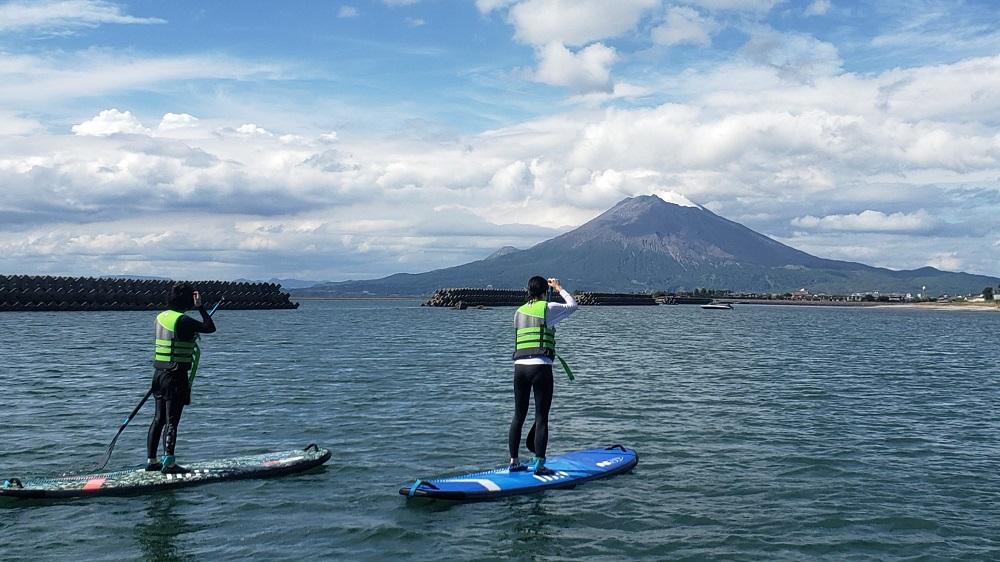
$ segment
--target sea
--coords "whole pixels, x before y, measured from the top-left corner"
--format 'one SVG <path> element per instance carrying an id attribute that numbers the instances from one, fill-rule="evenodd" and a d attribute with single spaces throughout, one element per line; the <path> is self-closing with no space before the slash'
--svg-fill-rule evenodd
<path id="1" fill-rule="evenodd" d="M 419 300 L 304 301 L 297 311 L 217 311 L 218 332 L 202 338 L 203 357 L 191 404 L 183 413 L 177 452 L 180 463 L 297 448 L 316 443 L 334 452 L 324 468 L 282 478 L 225 482 L 147 495 L 54 501 L 0 499 L 0 560 L 208 560 L 1000 560 L 1000 312 L 738 305 L 732 310 L 703 310 L 696 306 L 583 307 L 558 326 L 559 349 L 577 375 L 572 383 L 557 368 L 549 454 L 619 444 L 637 449 L 640 463 L 632 472 L 565 490 L 470 504 L 404 498 L 397 491 L 415 479 L 503 465 L 507 462 L 506 435 L 512 411 L 512 308 L 456 310 L 419 307 Z M 150 387 L 154 313 L 141 312 L 0 313 L 0 479 L 82 471 L 99 461 L 119 425 Z M 119 440 L 111 467 L 140 466 L 152 407 L 148 404 Z"/>

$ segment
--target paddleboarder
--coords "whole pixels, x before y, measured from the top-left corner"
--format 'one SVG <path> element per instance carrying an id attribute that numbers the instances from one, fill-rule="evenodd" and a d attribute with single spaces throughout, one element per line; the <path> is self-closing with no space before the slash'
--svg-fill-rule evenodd
<path id="1" fill-rule="evenodd" d="M 155 331 L 154 373 L 152 383 L 152 392 L 155 399 L 155 414 L 147 435 L 147 471 L 161 471 L 168 474 L 188 473 L 187 469 L 177 464 L 174 456 L 178 426 L 184 406 L 190 403 L 190 390 L 189 375 L 200 353 L 196 340 L 198 334 L 216 332 L 216 327 L 211 316 L 206 310 L 199 293 L 188 283 L 173 285 L 168 296 L 168 309 L 157 316 L 154 323 Z M 197 309 L 201 316 L 201 322 L 183 313 L 191 309 Z M 158 459 L 156 451 L 162 434 L 164 455 Z"/>
<path id="2" fill-rule="evenodd" d="M 558 279 L 535 276 L 528 281 L 528 302 L 515 311 L 514 320 L 516 335 L 514 358 L 514 395 L 515 411 L 509 430 L 508 441 L 510 457 L 509 471 L 521 471 L 530 470 L 539 475 L 549 475 L 553 472 L 544 466 L 548 434 L 548 417 L 553 394 L 553 360 L 556 356 L 554 325 L 574 312 L 578 306 L 572 295 L 563 288 Z M 527 465 L 521 464 L 519 458 L 519 443 L 532 392 L 535 400 L 535 413 L 534 456 Z M 550 287 L 560 294 L 565 303 L 547 302 L 546 295 Z"/>

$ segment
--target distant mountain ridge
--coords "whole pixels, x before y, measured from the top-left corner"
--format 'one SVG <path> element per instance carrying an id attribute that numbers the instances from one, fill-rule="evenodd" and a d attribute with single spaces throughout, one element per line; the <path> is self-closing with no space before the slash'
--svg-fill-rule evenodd
<path id="1" fill-rule="evenodd" d="M 987 286 L 996 286 L 1000 279 L 987 276 L 939 271 L 931 266 L 902 272 L 851 262 L 819 258 L 776 241 L 699 206 L 684 206 L 666 202 L 656 196 L 640 196 L 626 199 L 580 227 L 525 250 L 502 248 L 487 258 L 461 265 L 417 274 L 395 274 L 381 279 L 325 283 L 293 292 L 298 296 L 375 294 L 380 295 L 426 295 L 441 287 L 471 287 L 522 288 L 530 276 L 537 274 L 559 276 L 570 289 L 623 292 L 692 290 L 700 287 L 749 292 L 784 292 L 804 288 L 813 292 L 844 293 L 869 291 L 918 293 L 925 285 L 929 294 L 978 292 Z"/>

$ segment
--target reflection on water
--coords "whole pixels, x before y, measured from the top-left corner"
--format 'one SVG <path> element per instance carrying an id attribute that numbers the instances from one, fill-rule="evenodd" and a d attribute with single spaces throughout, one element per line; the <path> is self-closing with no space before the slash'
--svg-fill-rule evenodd
<path id="1" fill-rule="evenodd" d="M 510 527 L 499 534 L 496 554 L 503 558 L 526 559 L 534 559 L 541 552 L 549 552 L 549 548 L 542 548 L 552 543 L 558 533 L 558 525 L 552 519 L 553 515 L 546 510 L 543 495 L 539 494 L 528 498 L 515 498 L 507 500 L 509 513 Z"/>
<path id="2" fill-rule="evenodd" d="M 142 552 L 144 560 L 162 562 L 172 562 L 194 560 L 193 556 L 185 552 L 181 536 L 194 530 L 177 512 L 178 500 L 173 492 L 151 495 L 146 502 L 145 517 L 144 521 L 136 524 L 134 530 L 136 541 Z"/>

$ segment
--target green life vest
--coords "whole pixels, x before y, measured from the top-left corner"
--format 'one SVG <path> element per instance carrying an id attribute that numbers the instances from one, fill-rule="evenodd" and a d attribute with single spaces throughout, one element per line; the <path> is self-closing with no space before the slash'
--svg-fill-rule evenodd
<path id="1" fill-rule="evenodd" d="M 155 341 L 154 364 L 158 367 L 167 366 L 163 364 L 182 364 L 189 365 L 193 362 L 198 344 L 194 341 L 181 341 L 177 339 L 176 330 L 177 323 L 185 314 L 171 310 L 167 310 L 157 315 L 155 323 Z"/>
<path id="2" fill-rule="evenodd" d="M 516 332 L 516 339 L 513 360 L 543 356 L 551 359 L 556 356 L 555 329 L 547 326 L 546 321 L 547 302 L 543 300 L 536 300 L 523 305 L 516 311 L 514 320 Z"/>

